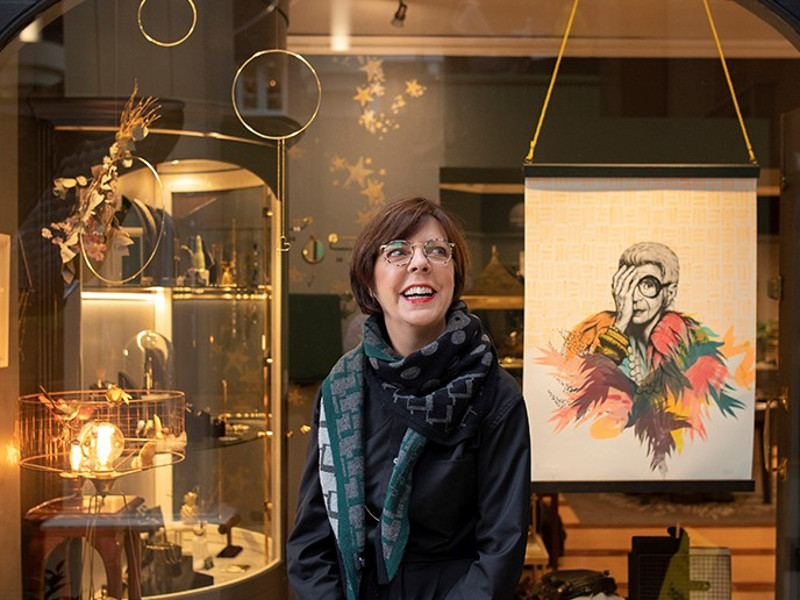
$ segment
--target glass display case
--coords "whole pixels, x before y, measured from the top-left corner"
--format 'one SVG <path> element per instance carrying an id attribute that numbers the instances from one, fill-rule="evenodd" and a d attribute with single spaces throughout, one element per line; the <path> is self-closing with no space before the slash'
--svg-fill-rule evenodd
<path id="1" fill-rule="evenodd" d="M 143 568 L 142 590 L 145 595 L 180 592 L 202 583 L 217 584 L 272 562 L 279 556 L 271 530 L 271 486 L 262 467 L 269 455 L 268 440 L 273 435 L 268 388 L 270 353 L 269 305 L 271 296 L 270 265 L 271 194 L 264 182 L 248 171 L 216 160 L 180 160 L 157 167 L 164 188 L 164 213 L 138 199 L 148 195 L 140 186 L 149 184 L 135 173 L 121 178 L 122 193 L 138 202 L 136 215 L 129 212 L 121 222 L 135 241 L 126 255 L 104 262 L 95 273 L 83 262 L 80 281 L 80 311 L 81 389 L 104 389 L 111 383 L 125 389 L 180 389 L 186 397 L 186 452 L 184 462 L 120 481 L 120 486 L 161 510 L 164 538 L 150 544 L 157 548 L 168 540 L 192 559 L 191 578 L 184 572 L 170 578 Z M 163 226 L 165 230 L 157 247 L 157 230 Z M 150 224 L 151 235 L 142 233 Z M 232 524 L 229 539 L 226 524 Z"/>
<path id="2" fill-rule="evenodd" d="M 0 49 L 0 82 L 9 101 L 0 117 L 6 136 L 0 170 L 9 186 L 3 204 L 12 241 L 3 253 L 12 255 L 10 312 L 8 367 L 0 376 L 4 390 L 19 398 L 13 417 L 17 446 L 8 458 L 27 468 L 19 469 L 20 524 L 6 530 L 21 547 L 24 598 L 74 597 L 137 598 L 167 594 L 196 600 L 287 595 L 283 551 L 285 535 L 284 324 L 286 253 L 282 251 L 279 150 L 275 141 L 254 136 L 237 117 L 231 90 L 238 68 L 254 53 L 285 44 L 285 13 L 258 0 L 226 0 L 197 6 L 194 1 L 86 0 L 43 3 L 29 26 Z M 255 95 L 246 117 L 265 130 L 292 131 L 292 91 L 284 87 L 264 105 L 260 90 L 247 88 Z M 85 227 L 75 240 L 55 239 L 78 222 Z M 155 118 L 148 121 L 135 111 L 149 97 Z M 113 223 L 114 235 L 100 234 L 102 223 Z"/>

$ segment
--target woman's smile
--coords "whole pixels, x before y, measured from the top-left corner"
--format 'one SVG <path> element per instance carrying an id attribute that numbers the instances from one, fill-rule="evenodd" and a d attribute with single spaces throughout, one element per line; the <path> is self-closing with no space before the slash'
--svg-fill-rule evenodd
<path id="1" fill-rule="evenodd" d="M 413 284 L 403 291 L 401 295 L 410 302 L 416 304 L 426 303 L 434 299 L 437 291 L 427 284 Z"/>

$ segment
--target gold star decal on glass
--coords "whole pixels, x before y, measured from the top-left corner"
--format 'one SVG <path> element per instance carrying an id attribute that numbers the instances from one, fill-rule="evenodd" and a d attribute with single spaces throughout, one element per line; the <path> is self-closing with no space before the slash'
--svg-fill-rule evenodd
<path id="1" fill-rule="evenodd" d="M 365 167 L 365 157 L 361 156 L 356 164 L 346 166 L 349 172 L 348 176 L 343 185 L 344 187 L 348 187 L 352 182 L 356 182 L 361 188 L 365 187 L 367 176 L 373 173 L 374 171 Z"/>
<path id="2" fill-rule="evenodd" d="M 331 172 L 347 169 L 347 164 L 346 159 L 342 157 L 337 155 L 331 159 L 331 164 L 330 168 Z"/>
<path id="3" fill-rule="evenodd" d="M 419 83 L 416 79 L 406 80 L 406 93 L 413 98 L 417 98 L 423 95 L 427 88 Z"/>
<path id="4" fill-rule="evenodd" d="M 394 114 L 398 114 L 401 109 L 408 105 L 404 96 L 401 94 L 395 96 L 392 104 L 391 109 Z"/>
<path id="5" fill-rule="evenodd" d="M 369 131 L 374 133 L 376 129 L 376 123 L 375 112 L 369 109 L 365 109 L 359 119 L 359 124 L 365 127 Z"/>
<path id="6" fill-rule="evenodd" d="M 357 92 L 353 99 L 359 102 L 363 109 L 367 103 L 372 101 L 373 99 L 371 88 L 360 86 L 357 88 Z"/>
<path id="7" fill-rule="evenodd" d="M 379 206 L 385 204 L 385 197 L 383 191 L 384 182 L 381 182 L 374 179 L 368 178 L 366 182 L 366 186 L 360 193 L 368 198 L 368 205 L 373 206 Z"/>
<path id="8" fill-rule="evenodd" d="M 378 211 L 380 207 L 374 207 L 364 211 L 358 211 L 356 219 L 356 224 L 362 227 L 369 223 L 372 218 Z"/>
<path id="9" fill-rule="evenodd" d="M 370 85 L 369 89 L 372 94 L 377 97 L 381 97 L 385 96 L 386 92 L 385 86 L 381 83 L 376 81 Z"/>
<path id="10" fill-rule="evenodd" d="M 383 61 L 381 59 L 369 58 L 364 65 L 359 68 L 366 73 L 369 82 L 380 81 L 385 81 L 385 76 L 382 65 Z"/>
<path id="11" fill-rule="evenodd" d="M 301 390 L 296 386 L 290 386 L 288 394 L 288 401 L 290 405 L 295 406 L 302 406 L 305 400 L 305 397 Z"/>

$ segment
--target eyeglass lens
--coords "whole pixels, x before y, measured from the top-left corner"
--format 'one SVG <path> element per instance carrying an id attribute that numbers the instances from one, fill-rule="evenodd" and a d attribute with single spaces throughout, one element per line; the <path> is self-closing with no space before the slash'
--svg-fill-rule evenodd
<path id="1" fill-rule="evenodd" d="M 664 285 L 655 277 L 651 275 L 647 275 L 638 282 L 637 287 L 640 293 L 647 298 L 655 298 L 660 292 Z"/>
<path id="2" fill-rule="evenodd" d="M 396 240 L 386 244 L 382 247 L 384 255 L 388 263 L 398 266 L 406 266 L 412 259 L 416 246 L 421 246 L 423 254 L 431 264 L 440 265 L 444 265 L 448 263 L 452 256 L 452 248 L 449 242 L 441 240 L 429 240 L 425 242 L 420 242 L 412 244 L 404 240 Z"/>

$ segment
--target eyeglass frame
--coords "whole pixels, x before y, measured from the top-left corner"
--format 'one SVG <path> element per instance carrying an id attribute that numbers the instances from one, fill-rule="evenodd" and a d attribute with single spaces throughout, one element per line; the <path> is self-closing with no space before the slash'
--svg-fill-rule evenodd
<path id="1" fill-rule="evenodd" d="M 430 265 L 434 266 L 443 267 L 448 265 L 454 256 L 455 244 L 444 239 L 440 238 L 433 238 L 423 242 L 411 243 L 403 239 L 395 239 L 381 245 L 378 250 L 388 264 L 400 268 L 408 266 L 414 258 L 416 250 L 416 246 L 422 246 L 423 255 Z M 385 251 L 391 244 L 400 243 L 404 243 L 411 247 L 412 251 L 407 262 L 402 263 L 392 263 L 387 256 Z M 443 263 L 436 263 L 431 261 L 425 246 L 433 242 L 441 242 L 450 247 L 450 254 Z"/>
<path id="2" fill-rule="evenodd" d="M 646 275 L 638 281 L 636 285 L 636 289 L 641 293 L 643 297 L 650 299 L 656 298 L 663 290 L 666 287 L 673 285 L 673 282 L 661 282 L 658 278 L 653 275 Z M 651 296 L 646 294 L 640 287 L 645 280 L 654 282 L 654 286 L 656 290 L 655 294 Z"/>

